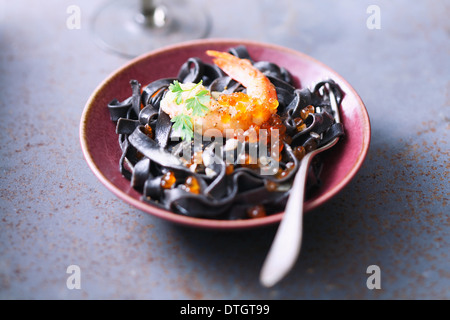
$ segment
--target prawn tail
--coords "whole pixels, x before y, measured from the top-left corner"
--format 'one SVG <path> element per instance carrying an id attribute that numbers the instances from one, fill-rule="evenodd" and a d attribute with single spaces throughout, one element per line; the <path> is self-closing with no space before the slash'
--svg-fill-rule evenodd
<path id="1" fill-rule="evenodd" d="M 221 52 L 213 50 L 208 50 L 207 49 L 206 54 L 214 58 L 213 61 L 214 63 L 218 62 L 216 63 L 223 65 L 235 64 L 239 64 L 246 60 L 249 64 L 248 60 L 241 59 L 227 52 Z"/>
<path id="2" fill-rule="evenodd" d="M 226 52 L 222 52 L 211 50 L 207 50 L 206 52 L 209 56 L 213 57 L 213 62 L 229 76 L 235 80 L 241 83 L 246 87 L 253 86 L 255 83 L 255 79 L 259 76 L 259 71 L 253 67 L 252 63 L 248 60 L 239 58 L 231 54 Z"/>

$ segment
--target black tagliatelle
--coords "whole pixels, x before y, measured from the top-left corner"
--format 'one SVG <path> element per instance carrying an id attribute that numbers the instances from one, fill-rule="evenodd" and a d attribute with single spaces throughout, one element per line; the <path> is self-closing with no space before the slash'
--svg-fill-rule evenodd
<path id="1" fill-rule="evenodd" d="M 150 83 L 141 92 L 141 86 L 136 80 L 131 80 L 132 96 L 120 103 L 116 98 L 108 104 L 112 122 L 117 122 L 117 132 L 122 153 L 119 168 L 123 176 L 130 180 L 131 186 L 142 194 L 142 200 L 174 212 L 193 217 L 228 220 L 243 219 L 268 215 L 282 211 L 286 203 L 293 178 L 305 153 L 315 149 L 344 134 L 343 124 L 335 123 L 328 94 L 332 90 L 339 106 L 343 98 L 343 94 L 339 86 L 332 80 L 316 83 L 313 89 L 297 89 L 289 72 L 276 64 L 264 61 L 253 61 L 244 45 L 228 50 L 232 55 L 251 61 L 254 67 L 263 72 L 275 87 L 279 104 L 276 116 L 266 127 L 269 131 L 274 128 L 279 129 L 278 159 L 273 159 L 273 145 L 259 155 L 258 161 L 250 163 L 247 158 L 252 142 L 244 139 L 203 139 L 201 144 L 195 144 L 193 139 L 175 139 L 172 119 L 160 108 L 160 104 L 172 83 L 202 83 L 209 91 L 230 94 L 236 92 L 246 92 L 246 88 L 228 76 L 217 65 L 205 63 L 198 58 L 189 58 L 181 68 L 177 77 L 161 79 Z M 315 157 L 309 172 L 307 193 L 320 186 L 320 175 L 322 164 L 320 157 Z"/>

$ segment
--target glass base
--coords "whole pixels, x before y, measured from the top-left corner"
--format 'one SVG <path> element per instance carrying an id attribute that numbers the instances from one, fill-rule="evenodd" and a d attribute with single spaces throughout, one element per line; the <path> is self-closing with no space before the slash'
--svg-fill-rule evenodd
<path id="1" fill-rule="evenodd" d="M 163 1 L 151 15 L 141 13 L 141 0 L 115 0 L 100 8 L 94 16 L 91 25 L 96 41 L 101 47 L 129 58 L 133 58 L 150 51 L 168 45 L 190 40 L 203 38 L 208 35 L 210 28 L 210 21 L 205 11 L 189 1 Z"/>

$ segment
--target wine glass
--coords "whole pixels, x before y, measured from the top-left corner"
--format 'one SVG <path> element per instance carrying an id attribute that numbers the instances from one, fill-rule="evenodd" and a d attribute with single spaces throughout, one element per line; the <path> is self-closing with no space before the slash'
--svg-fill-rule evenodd
<path id="1" fill-rule="evenodd" d="M 135 57 L 141 54 L 163 46 L 189 40 L 203 38 L 208 35 L 210 28 L 210 20 L 204 8 L 199 6 L 191 0 L 166 0 L 162 1 L 154 0 L 113 0 L 100 7 L 93 17 L 91 26 L 97 43 L 102 47 L 129 58 Z"/>

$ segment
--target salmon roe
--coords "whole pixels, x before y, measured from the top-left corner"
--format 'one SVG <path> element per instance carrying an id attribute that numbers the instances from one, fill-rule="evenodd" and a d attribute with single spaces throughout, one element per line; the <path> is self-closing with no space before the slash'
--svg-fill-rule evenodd
<path id="1" fill-rule="evenodd" d="M 300 117 L 304 120 L 306 120 L 306 119 L 309 115 L 310 114 L 314 113 L 315 111 L 315 110 L 314 106 L 310 105 L 302 109 L 300 113 Z"/>
<path id="2" fill-rule="evenodd" d="M 301 117 L 299 117 L 294 119 L 294 123 L 296 127 L 296 129 L 299 133 L 300 132 L 306 129 L 306 125 Z"/>
<path id="3" fill-rule="evenodd" d="M 306 155 L 306 151 L 304 147 L 302 146 L 299 146 L 295 147 L 293 152 L 294 152 L 295 157 L 299 160 L 302 160 L 305 155 Z"/>
<path id="4" fill-rule="evenodd" d="M 265 217 L 266 215 L 266 211 L 263 205 L 257 205 L 247 209 L 247 216 L 250 218 L 258 218 Z"/>
<path id="5" fill-rule="evenodd" d="M 146 124 L 143 131 L 145 135 L 152 139 L 154 138 L 154 136 L 152 128 L 147 124 Z"/>
<path id="6" fill-rule="evenodd" d="M 174 185 L 176 181 L 176 179 L 175 175 L 172 171 L 168 171 L 170 172 L 165 173 L 162 178 L 160 184 L 160 186 L 164 189 L 171 189 Z"/>
<path id="7" fill-rule="evenodd" d="M 195 194 L 200 194 L 200 189 L 201 191 L 200 185 L 198 181 L 195 177 L 191 176 L 186 179 L 185 184 L 181 187 L 186 191 Z"/>
<path id="8" fill-rule="evenodd" d="M 257 98 L 254 98 L 243 92 L 233 92 L 235 93 L 221 95 L 217 100 L 220 106 L 226 109 L 233 106 L 234 110 L 230 112 L 226 112 L 222 115 L 221 120 L 224 123 L 228 123 L 231 121 L 246 123 L 254 123 L 259 124 L 265 121 L 278 107 L 278 100 L 274 99 L 264 102 Z"/>
<path id="9" fill-rule="evenodd" d="M 226 167 L 226 175 L 231 175 L 234 171 L 234 165 L 232 164 L 228 164 Z"/>
<path id="10" fill-rule="evenodd" d="M 278 188 L 278 184 L 276 182 L 269 180 L 267 180 L 265 184 L 266 189 L 271 192 L 273 192 L 277 190 Z"/>

